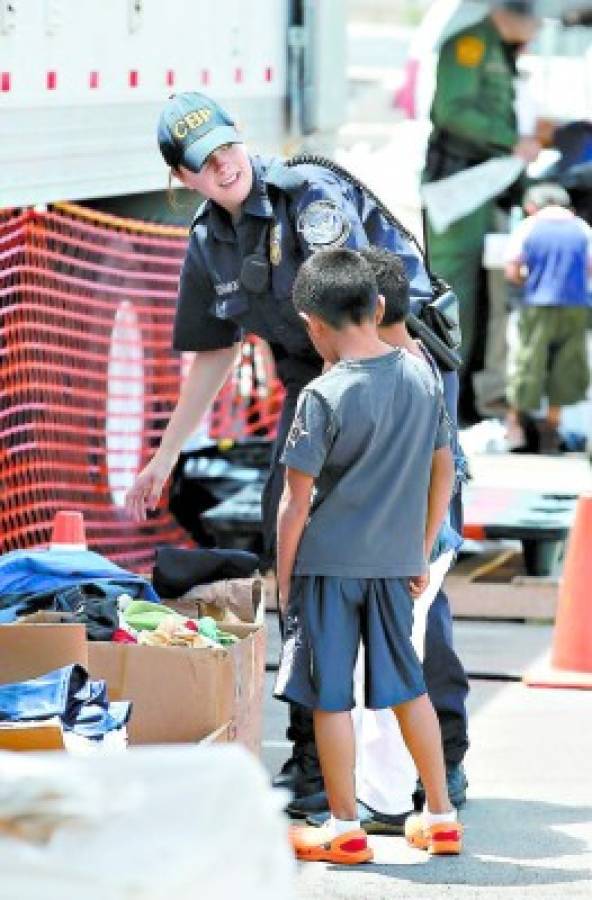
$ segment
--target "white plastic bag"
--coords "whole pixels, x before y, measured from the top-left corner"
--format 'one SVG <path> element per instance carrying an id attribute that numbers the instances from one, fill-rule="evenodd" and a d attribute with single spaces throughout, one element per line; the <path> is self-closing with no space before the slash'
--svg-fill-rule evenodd
<path id="1" fill-rule="evenodd" d="M 20 810 L 28 807 L 31 814 L 42 796 L 57 795 L 56 804 L 76 814 L 55 830 L 46 844 L 36 844 L 0 834 L 0 900 L 120 900 L 278 900 L 291 900 L 295 865 L 286 838 L 286 822 L 280 811 L 284 799 L 270 788 L 268 778 L 258 761 L 238 745 L 216 745 L 208 747 L 135 748 L 121 755 L 77 759 L 64 754 L 0 754 L 0 819 L 3 793 L 16 808 L 19 779 L 22 783 Z"/>

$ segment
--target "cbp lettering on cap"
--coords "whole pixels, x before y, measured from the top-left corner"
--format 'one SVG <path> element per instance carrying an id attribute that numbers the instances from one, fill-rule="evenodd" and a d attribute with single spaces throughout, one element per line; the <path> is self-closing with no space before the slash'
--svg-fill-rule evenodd
<path id="1" fill-rule="evenodd" d="M 214 101 L 208 97 L 196 92 L 192 92 L 172 96 L 163 110 L 158 125 L 158 140 L 161 152 L 167 164 L 177 171 L 181 166 L 197 174 L 211 153 L 224 145 L 243 143 L 231 117 Z"/>

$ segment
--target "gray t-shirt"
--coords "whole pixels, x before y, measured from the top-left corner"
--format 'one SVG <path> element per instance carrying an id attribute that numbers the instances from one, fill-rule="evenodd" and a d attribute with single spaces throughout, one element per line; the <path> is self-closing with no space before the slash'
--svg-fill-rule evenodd
<path id="1" fill-rule="evenodd" d="M 426 570 L 423 545 L 432 457 L 435 450 L 449 444 L 450 432 L 441 392 L 425 363 L 400 348 L 377 358 L 340 361 L 331 370 L 310 382 L 301 392 L 292 428 L 287 438 L 282 460 L 286 465 L 316 478 L 310 517 L 299 544 L 294 574 L 336 575 L 346 577 L 400 577 L 420 574 Z"/>

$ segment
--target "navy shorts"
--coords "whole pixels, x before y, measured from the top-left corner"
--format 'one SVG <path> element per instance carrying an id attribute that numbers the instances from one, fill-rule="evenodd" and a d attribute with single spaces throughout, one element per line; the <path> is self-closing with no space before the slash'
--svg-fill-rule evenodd
<path id="1" fill-rule="evenodd" d="M 426 693 L 421 664 L 411 643 L 413 614 L 407 579 L 399 578 L 373 579 L 307 575 L 293 577 L 285 620 L 284 643 L 274 694 L 278 699 L 329 712 L 347 711 L 354 707 L 353 674 L 361 639 L 365 648 L 365 704 L 367 708 L 380 709 L 396 706 Z"/>

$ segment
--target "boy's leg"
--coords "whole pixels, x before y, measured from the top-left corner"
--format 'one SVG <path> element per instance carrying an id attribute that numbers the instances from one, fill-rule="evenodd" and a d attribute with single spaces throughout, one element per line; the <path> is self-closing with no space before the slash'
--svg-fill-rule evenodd
<path id="1" fill-rule="evenodd" d="M 290 834 L 292 845 L 299 860 L 322 861 L 346 864 L 357 864 L 371 861 L 374 853 L 368 846 L 366 834 L 361 830 L 356 814 L 355 785 L 355 753 L 353 724 L 350 712 L 330 712 L 315 710 L 313 714 L 316 741 L 332 815 L 328 822 L 319 828 L 309 826 L 292 828 Z"/>
<path id="2" fill-rule="evenodd" d="M 417 776 L 417 770 L 403 739 L 395 718 L 389 709 L 379 710 L 363 709 L 358 721 L 354 718 L 354 726 L 356 749 L 356 794 L 358 799 L 376 813 L 371 824 L 372 832 L 379 833 L 381 820 L 384 819 L 385 827 L 389 826 L 389 818 L 398 817 L 402 831 L 403 820 L 413 808 L 413 798 Z M 447 552 L 430 565 L 430 584 L 421 596 L 413 601 L 413 624 L 411 640 L 419 660 L 423 662 L 425 649 L 426 621 L 429 610 L 452 560 L 452 552 Z M 361 666 L 358 659 L 356 673 Z M 359 655 L 365 654 L 362 646 Z M 362 819 L 363 827 L 368 828 Z"/>
<path id="3" fill-rule="evenodd" d="M 364 580 L 325 576 L 321 577 L 303 576 L 293 582 L 288 618 L 290 632 L 283 650 L 282 663 L 276 685 L 276 695 L 283 699 L 294 698 L 314 708 L 315 731 L 322 767 L 328 779 L 333 815 L 324 827 L 293 827 L 290 832 L 291 842 L 298 858 L 303 860 L 355 864 L 371 861 L 373 854 L 357 819 L 354 781 L 355 753 L 353 727 L 351 716 L 353 671 L 360 638 L 359 608 L 362 602 Z"/>
<path id="4" fill-rule="evenodd" d="M 436 714 L 427 694 L 400 705 L 393 709 L 407 747 L 413 758 L 424 786 L 429 811 L 436 814 L 448 812 L 452 810 L 446 786 L 446 773 L 441 741 L 441 734 Z"/>
<path id="5" fill-rule="evenodd" d="M 356 820 L 355 783 L 355 748 L 352 718 L 350 712 L 327 712 L 316 709 L 313 714 L 316 743 L 330 808 L 334 818 L 352 822 Z"/>
<path id="6" fill-rule="evenodd" d="M 406 821 L 405 832 L 408 843 L 437 855 L 460 853 L 462 842 L 462 827 L 457 821 L 456 811 L 450 801 L 446 785 L 446 771 L 437 716 L 427 694 L 393 708 L 407 746 L 415 762 L 425 787 L 427 802 L 423 813 L 410 816 Z"/>
<path id="7" fill-rule="evenodd" d="M 403 737 L 421 776 L 425 780 L 430 806 L 419 819 L 421 842 L 409 841 L 437 853 L 444 852 L 458 853 L 460 849 L 460 829 L 456 823 L 456 813 L 450 802 L 446 786 L 446 775 L 440 730 L 435 712 L 427 694 L 420 663 L 410 640 L 413 616 L 413 602 L 409 593 L 408 580 L 403 578 L 369 580 L 363 627 L 363 638 L 367 652 L 366 705 L 375 709 L 390 707 L 396 712 Z M 446 831 L 455 834 L 454 847 L 447 837 L 446 846 L 436 846 L 431 826 L 442 823 L 452 826 Z M 405 826 L 405 833 L 408 837 L 409 822 L 414 823 L 418 818 L 410 815 Z"/>

